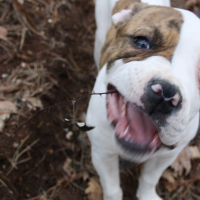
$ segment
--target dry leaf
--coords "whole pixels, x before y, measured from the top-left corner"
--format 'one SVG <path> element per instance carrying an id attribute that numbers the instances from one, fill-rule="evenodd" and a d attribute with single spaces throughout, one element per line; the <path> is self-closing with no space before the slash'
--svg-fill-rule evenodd
<path id="1" fill-rule="evenodd" d="M 73 135 L 73 133 L 74 132 L 70 131 L 66 134 L 66 138 L 69 140 L 71 140 Z"/>
<path id="2" fill-rule="evenodd" d="M 10 114 L 12 113 L 16 113 L 17 112 L 17 108 L 16 108 L 15 104 L 9 101 L 0 101 L 0 132 L 2 132 L 5 126 L 5 121 L 10 118 Z"/>
<path id="3" fill-rule="evenodd" d="M 186 3 L 187 8 L 194 6 L 199 2 L 196 0 L 188 0 Z"/>
<path id="4" fill-rule="evenodd" d="M 17 112 L 17 108 L 16 108 L 15 104 L 9 101 L 0 101 L 0 115 L 3 114 L 7 114 L 16 113 Z"/>
<path id="5" fill-rule="evenodd" d="M 194 172 L 190 174 L 190 180 L 192 180 L 194 182 L 198 180 L 200 180 L 200 172 L 197 168 L 197 171 L 192 171 Z"/>
<path id="6" fill-rule="evenodd" d="M 165 188 L 170 192 L 174 192 L 172 191 L 178 190 L 176 189 L 180 186 L 179 185 L 177 180 L 174 184 L 172 184 L 168 182 L 165 183 Z"/>
<path id="7" fill-rule="evenodd" d="M 200 151 L 198 147 L 196 146 L 191 146 L 189 147 L 191 154 L 191 158 L 194 159 L 199 159 L 200 157 Z"/>
<path id="8" fill-rule="evenodd" d="M 175 180 L 173 172 L 170 170 L 168 169 L 164 171 L 162 175 L 162 178 L 166 179 L 168 182 L 163 183 L 165 184 L 165 188 L 170 192 L 171 192 L 177 189 L 178 185 L 177 181 Z"/>
<path id="9" fill-rule="evenodd" d="M 0 38 L 5 38 L 6 37 L 8 32 L 6 28 L 2 26 L 0 26 Z"/>
<path id="10" fill-rule="evenodd" d="M 192 146 L 188 146 L 184 148 L 175 161 L 171 166 L 171 168 L 178 174 L 176 175 L 182 176 L 184 171 L 185 168 L 185 175 L 188 175 L 191 170 L 191 160 L 193 159 L 200 158 L 200 152 L 198 148 L 199 147 Z"/>
<path id="11" fill-rule="evenodd" d="M 88 186 L 85 190 L 85 194 L 90 194 L 90 199 L 93 200 L 102 200 L 102 189 L 99 183 L 96 179 L 95 177 L 91 177 L 89 183 L 88 181 Z"/>
<path id="12" fill-rule="evenodd" d="M 29 102 L 31 103 L 27 105 L 29 106 L 28 107 L 32 110 L 36 110 L 34 109 L 38 108 L 42 109 L 43 107 L 43 105 L 40 99 L 39 98 L 31 97 L 33 98 L 29 98 L 25 99 Z"/>
<path id="13" fill-rule="evenodd" d="M 22 5 L 24 4 L 24 0 L 17 0 L 18 3 Z"/>
<path id="14" fill-rule="evenodd" d="M 162 176 L 162 178 L 166 179 L 168 181 L 166 182 L 165 183 L 165 188 L 170 192 L 176 190 L 179 185 L 179 182 L 175 179 L 179 176 L 182 176 L 185 169 L 185 175 L 188 175 L 190 172 L 192 167 L 191 162 L 192 159 L 199 159 L 200 157 L 200 151 L 198 147 L 196 146 L 188 146 L 184 148 L 175 161 L 171 166 L 171 167 L 173 170 L 173 171 L 169 169 L 165 170 Z M 194 180 L 196 180 L 195 178 Z"/>
<path id="15" fill-rule="evenodd" d="M 0 92 L 8 93 L 16 91 L 20 89 L 20 86 L 16 85 L 11 85 L 7 86 L 0 86 Z"/>
<path id="16" fill-rule="evenodd" d="M 5 122 L 8 118 L 9 120 L 10 114 L 1 114 L 0 117 L 0 132 L 2 132 L 5 126 Z"/>
<path id="17" fill-rule="evenodd" d="M 83 171 L 82 173 L 82 177 L 85 182 L 88 178 L 89 180 L 89 175 L 87 171 Z"/>
<path id="18" fill-rule="evenodd" d="M 72 164 L 72 160 L 70 158 L 66 158 L 65 163 L 64 161 L 63 169 L 67 174 L 70 178 L 72 178 L 76 177 L 76 171 L 73 169 Z"/>
<path id="19" fill-rule="evenodd" d="M 162 175 L 162 178 L 166 179 L 168 182 L 174 184 L 176 180 L 174 178 L 171 171 L 168 169 L 164 171 Z"/>

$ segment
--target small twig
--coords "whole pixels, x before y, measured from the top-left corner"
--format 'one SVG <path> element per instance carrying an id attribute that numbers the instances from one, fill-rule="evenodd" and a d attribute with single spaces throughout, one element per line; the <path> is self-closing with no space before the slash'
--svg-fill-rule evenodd
<path id="1" fill-rule="evenodd" d="M 72 55 L 71 50 L 68 55 L 68 58 L 72 65 L 75 71 L 80 72 L 80 67 L 79 69 L 78 65 L 74 59 Z"/>
<path id="2" fill-rule="evenodd" d="M 18 194 L 18 192 L 13 184 L 9 178 L 7 177 L 0 171 L 0 180 L 2 181 L 6 184 L 8 189 L 10 189 L 11 192 L 16 194 L 17 196 Z M 2 182 L 0 183 L 4 184 Z"/>
<path id="3" fill-rule="evenodd" d="M 26 158 L 20 161 L 17 160 L 25 153 L 29 150 L 31 149 L 31 147 L 35 145 L 40 139 L 35 140 L 34 142 L 29 145 L 24 149 L 20 152 L 19 151 L 23 145 L 27 140 L 30 136 L 29 134 L 22 142 L 18 147 L 15 153 L 14 154 L 12 159 L 9 159 L 10 163 L 11 163 L 11 167 L 9 171 L 8 171 L 6 175 L 9 175 L 15 167 L 16 168 L 18 167 L 16 166 L 22 163 L 26 162 L 32 158 L 30 157 Z"/>
<path id="4" fill-rule="evenodd" d="M 53 65 L 55 61 L 59 61 L 63 62 L 67 64 L 69 69 L 72 70 L 74 69 L 71 67 L 71 63 L 65 58 L 59 57 L 55 57 L 52 61 Z"/>
<path id="5" fill-rule="evenodd" d="M 12 191 L 10 189 L 5 182 L 1 179 L 0 178 L 0 183 L 10 191 Z"/>
<path id="6" fill-rule="evenodd" d="M 8 54 L 9 58 L 13 58 L 13 54 L 5 45 L 1 44 L 0 43 L 0 47 L 2 47 L 7 54 Z"/>
<path id="7" fill-rule="evenodd" d="M 0 86 L 0 92 L 9 93 L 16 91 L 20 89 L 20 86 L 18 85 L 13 85 L 3 86 L 4 85 Z"/>
<path id="8" fill-rule="evenodd" d="M 192 196 L 198 200 L 200 200 L 200 197 L 196 194 L 194 192 L 190 191 L 191 196 Z"/>
<path id="9" fill-rule="evenodd" d="M 26 35 L 26 33 L 28 29 L 25 27 L 21 29 L 23 30 L 22 31 L 20 45 L 19 50 L 21 51 L 23 47 Z"/>
<path id="10" fill-rule="evenodd" d="M 23 6 L 19 4 L 16 0 L 12 0 L 13 4 L 12 4 L 15 11 L 16 11 L 15 13 L 20 23 L 25 26 L 32 32 L 36 35 L 43 37 L 41 38 L 47 39 L 47 36 L 41 32 L 39 32 L 35 29 L 34 25 L 35 26 L 31 17 L 26 11 Z"/>
<path id="11" fill-rule="evenodd" d="M 16 157 L 19 153 L 19 151 L 27 140 L 29 139 L 30 135 L 30 134 L 26 136 L 19 145 L 16 150 L 13 156 L 13 159 L 16 158 Z"/>
<path id="12" fill-rule="evenodd" d="M 72 109 L 73 113 L 73 118 L 72 123 L 75 124 L 76 123 L 75 116 L 75 105 L 76 101 L 73 100 L 72 103 L 73 107 L 73 111 Z"/>
<path id="13" fill-rule="evenodd" d="M 39 111 L 32 117 L 28 120 L 22 124 L 13 132 L 11 136 L 14 137 L 14 136 L 22 127 L 28 123 L 37 116 L 46 110 L 49 111 L 54 107 L 57 106 L 69 103 L 73 105 L 76 102 L 86 97 L 94 95 L 100 95 L 100 96 L 104 94 L 110 94 L 115 93 L 118 91 L 114 89 L 111 90 L 107 91 L 109 92 L 98 93 L 94 93 L 94 92 L 89 94 L 85 94 L 79 97 L 74 100 L 69 100 L 59 103 L 55 104 L 51 106 L 49 106 L 45 108 L 44 108 Z M 75 116 L 73 116 L 73 121 L 75 120 Z"/>
<path id="14" fill-rule="evenodd" d="M 40 139 L 35 140 L 33 143 L 32 143 L 29 145 L 16 156 L 15 160 L 18 161 L 18 160 L 21 156 L 22 155 L 27 152 L 27 151 L 31 149 L 31 147 L 35 145 Z M 18 164 L 18 163 L 17 162 L 17 164 Z"/>
<path id="15" fill-rule="evenodd" d="M 48 3 L 44 2 L 46 1 L 40 0 L 35 0 L 37 1 L 45 6 L 48 6 Z"/>
<path id="16" fill-rule="evenodd" d="M 74 182 L 73 181 L 69 184 L 71 184 L 75 187 L 82 191 L 85 191 L 85 189 Z"/>
<path id="17" fill-rule="evenodd" d="M 24 174 L 26 176 L 33 171 L 38 167 L 39 167 L 41 163 L 45 160 L 47 154 L 45 153 L 42 157 L 34 166 L 35 167 L 33 167 Z"/>
<path id="18" fill-rule="evenodd" d="M 3 12 L 0 18 L 0 23 L 2 23 L 9 10 L 9 6 L 6 6 L 3 10 Z"/>
<path id="19" fill-rule="evenodd" d="M 55 199 L 57 191 L 58 188 L 59 190 L 59 186 L 65 182 L 66 181 L 65 178 L 60 179 L 62 180 L 58 180 L 56 185 L 51 187 L 46 191 L 43 191 L 43 194 L 37 196 L 32 198 L 27 199 L 27 200 L 31 200 L 46 199 L 51 200 L 51 199 Z M 52 198 L 51 197 L 52 195 Z"/>

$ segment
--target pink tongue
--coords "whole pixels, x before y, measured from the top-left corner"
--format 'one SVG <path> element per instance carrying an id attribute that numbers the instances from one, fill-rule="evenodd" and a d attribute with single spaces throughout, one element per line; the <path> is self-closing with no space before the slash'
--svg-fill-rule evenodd
<path id="1" fill-rule="evenodd" d="M 107 105 L 108 117 L 111 123 L 115 122 L 116 126 L 115 129 L 117 134 L 119 138 L 124 138 L 124 139 L 134 143 L 139 143 L 137 144 L 152 146 L 152 148 L 156 148 L 157 145 L 159 145 L 160 141 L 158 134 L 157 128 L 156 127 L 153 123 L 148 115 L 141 111 L 131 103 L 129 102 L 126 103 L 126 106 L 124 106 L 124 97 L 118 93 L 113 93 L 115 94 L 111 94 L 107 95 Z"/>
<path id="2" fill-rule="evenodd" d="M 127 108 L 127 118 L 129 126 L 130 132 L 134 134 L 131 134 L 132 138 L 132 140 L 136 141 L 140 143 L 147 144 L 154 140 L 154 139 L 157 134 L 157 129 L 156 127 L 151 120 L 149 116 L 141 111 L 132 104 L 130 103 L 128 103 Z"/>

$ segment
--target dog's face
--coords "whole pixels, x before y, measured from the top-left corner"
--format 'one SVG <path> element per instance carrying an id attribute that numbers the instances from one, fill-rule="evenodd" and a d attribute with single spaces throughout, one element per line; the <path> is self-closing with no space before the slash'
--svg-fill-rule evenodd
<path id="1" fill-rule="evenodd" d="M 112 20 L 115 22 L 109 31 L 102 50 L 101 66 L 107 63 L 106 81 L 108 90 L 115 88 L 117 93 L 107 94 L 107 108 L 108 120 L 115 130 L 115 139 L 120 152 L 130 158 L 137 160 L 142 161 L 161 149 L 166 148 L 174 148 L 181 143 L 182 140 L 187 140 L 186 130 L 191 120 L 198 115 L 199 107 L 199 82 L 198 78 L 200 58 L 200 37 L 197 36 L 200 32 L 200 21 L 196 16 L 189 12 L 166 7 L 150 6 L 145 6 L 137 10 L 136 15 L 133 9 L 123 11 L 114 15 Z"/>

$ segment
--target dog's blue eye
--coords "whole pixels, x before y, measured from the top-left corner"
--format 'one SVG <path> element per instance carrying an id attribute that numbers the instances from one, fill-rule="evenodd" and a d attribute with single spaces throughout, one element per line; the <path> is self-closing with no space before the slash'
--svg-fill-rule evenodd
<path id="1" fill-rule="evenodd" d="M 150 44 L 147 38 L 143 36 L 136 36 L 138 37 L 134 37 L 133 41 L 135 46 L 138 48 L 143 49 L 149 49 L 150 48 Z"/>

